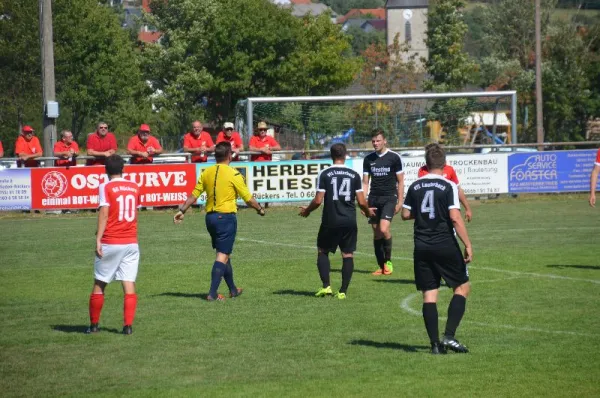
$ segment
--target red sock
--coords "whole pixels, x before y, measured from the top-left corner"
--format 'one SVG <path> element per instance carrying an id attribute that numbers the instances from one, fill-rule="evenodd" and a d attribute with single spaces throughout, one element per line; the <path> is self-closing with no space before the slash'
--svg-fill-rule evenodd
<path id="1" fill-rule="evenodd" d="M 124 325 L 129 325 L 130 327 L 133 323 L 135 315 L 137 303 L 137 294 L 125 294 L 124 299 Z"/>
<path id="2" fill-rule="evenodd" d="M 89 307 L 90 323 L 95 324 L 99 323 L 100 316 L 104 302 L 104 294 L 100 293 L 95 293 L 97 294 L 91 293 L 89 301 Z"/>

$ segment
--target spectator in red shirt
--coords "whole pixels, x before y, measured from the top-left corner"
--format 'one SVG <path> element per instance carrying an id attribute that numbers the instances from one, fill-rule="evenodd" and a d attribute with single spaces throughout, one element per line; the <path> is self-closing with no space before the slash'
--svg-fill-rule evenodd
<path id="1" fill-rule="evenodd" d="M 280 146 L 274 138 L 267 135 L 267 124 L 264 122 L 259 122 L 257 128 L 258 126 L 258 134 L 256 134 L 250 139 L 249 146 L 250 151 L 260 152 L 260 154 L 255 154 L 251 155 L 251 161 L 272 161 L 272 151 L 276 151 L 281 150 Z"/>
<path id="2" fill-rule="evenodd" d="M 244 146 L 241 138 L 239 132 L 234 131 L 234 125 L 230 122 L 225 122 L 224 125 L 224 130 L 218 133 L 216 141 L 216 144 L 223 142 L 228 142 L 231 144 L 232 152 L 232 161 L 239 160 L 239 152 L 244 150 Z"/>
<path id="3" fill-rule="evenodd" d="M 22 132 L 17 139 L 15 146 L 15 156 L 19 158 L 17 162 L 17 167 L 39 167 L 39 161 L 36 159 L 42 156 L 43 150 L 38 138 L 34 134 L 34 130 L 31 126 L 27 125 L 22 128 Z"/>
<path id="4" fill-rule="evenodd" d="M 203 130 L 203 126 L 201 122 L 196 120 L 192 124 L 192 131 L 187 133 L 184 137 L 184 141 L 183 148 L 184 152 L 192 153 L 191 162 L 208 162 L 207 154 L 215 152 L 215 146 L 209 133 Z"/>
<path id="5" fill-rule="evenodd" d="M 106 157 L 110 156 L 116 152 L 117 148 L 117 142 L 113 133 L 108 131 L 108 127 L 105 122 L 98 123 L 96 132 L 88 134 L 86 146 L 88 156 L 94 156 L 96 159 L 88 159 L 85 165 L 104 165 Z"/>
<path id="6" fill-rule="evenodd" d="M 155 155 L 161 154 L 163 150 L 159 142 L 155 137 L 150 135 L 150 127 L 146 124 L 142 124 L 138 130 L 137 135 L 130 139 L 127 148 L 127 153 L 132 154 L 131 161 L 132 164 L 145 164 L 152 163 Z"/>
<path id="7" fill-rule="evenodd" d="M 54 162 L 56 166 L 76 166 L 76 158 L 79 154 L 79 148 L 77 143 L 73 141 L 73 135 L 71 131 L 67 130 L 63 130 L 61 134 L 62 139 L 54 144 L 54 156 L 60 158 Z"/>
<path id="8" fill-rule="evenodd" d="M 1 140 L 0 142 L 0 158 L 4 156 L 4 151 Z"/>

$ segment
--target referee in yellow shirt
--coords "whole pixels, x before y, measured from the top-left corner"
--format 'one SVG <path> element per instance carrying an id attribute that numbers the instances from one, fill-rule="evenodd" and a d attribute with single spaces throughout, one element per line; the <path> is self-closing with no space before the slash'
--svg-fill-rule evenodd
<path id="1" fill-rule="evenodd" d="M 258 215 L 265 216 L 265 209 L 252 197 L 240 172 L 228 165 L 232 159 L 232 151 L 230 142 L 220 142 L 215 149 L 215 157 L 217 164 L 207 168 L 202 172 L 194 189 L 184 204 L 180 206 L 174 218 L 174 223 L 181 223 L 187 210 L 204 191 L 208 194 L 205 208 L 207 213 L 205 219 L 207 229 L 212 239 L 212 245 L 216 252 L 216 259 L 213 265 L 211 276 L 211 285 L 207 300 L 212 301 L 216 300 L 223 301 L 225 297 L 217 293 L 222 278 L 224 278 L 230 291 L 230 297 L 238 297 L 243 291 L 235 286 L 230 258 L 233 249 L 237 228 L 237 220 L 236 216 L 237 210 L 236 199 L 238 195 L 249 206 L 257 210 Z"/>

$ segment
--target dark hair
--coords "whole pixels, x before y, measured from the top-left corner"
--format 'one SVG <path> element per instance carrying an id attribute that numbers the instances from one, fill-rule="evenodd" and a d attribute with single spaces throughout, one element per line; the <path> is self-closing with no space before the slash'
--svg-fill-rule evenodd
<path id="1" fill-rule="evenodd" d="M 424 148 L 427 152 L 428 151 L 433 148 L 441 148 L 441 146 L 437 143 L 433 142 L 435 143 L 430 143 L 425 146 Z"/>
<path id="2" fill-rule="evenodd" d="M 217 162 L 221 162 L 228 159 L 232 152 L 231 145 L 229 142 L 221 142 L 216 145 L 215 150 L 215 159 Z"/>
<path id="3" fill-rule="evenodd" d="M 342 143 L 337 143 L 332 145 L 330 149 L 331 157 L 334 160 L 344 159 L 345 161 L 347 151 L 346 146 Z"/>
<path id="4" fill-rule="evenodd" d="M 427 167 L 430 171 L 433 169 L 442 169 L 446 163 L 446 157 L 444 149 L 438 145 L 437 147 L 432 147 L 428 149 L 425 155 L 426 163 Z"/>
<path id="5" fill-rule="evenodd" d="M 381 135 L 385 140 L 385 133 L 383 129 L 374 129 L 373 131 L 372 129 L 371 136 L 373 138 L 377 136 L 377 135 Z"/>
<path id="6" fill-rule="evenodd" d="M 114 154 L 106 158 L 105 166 L 106 172 L 109 176 L 114 175 L 120 175 L 123 173 L 123 169 L 125 164 L 125 161 L 120 155 Z"/>

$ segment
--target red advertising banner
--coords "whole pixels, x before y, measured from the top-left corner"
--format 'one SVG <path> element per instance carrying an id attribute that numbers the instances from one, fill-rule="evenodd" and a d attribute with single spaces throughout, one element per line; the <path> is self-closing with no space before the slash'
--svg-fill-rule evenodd
<path id="1" fill-rule="evenodd" d="M 96 208 L 98 204 L 99 186 L 108 180 L 104 166 L 91 166 L 87 167 L 53 168 L 31 168 L 31 192 L 32 198 L 31 209 L 75 209 Z M 155 165 L 125 165 L 123 178 L 137 183 L 141 188 L 141 203 L 144 207 L 177 205 L 185 201 L 188 195 L 194 188 L 196 181 L 196 168 L 194 164 L 159 164 Z"/>

